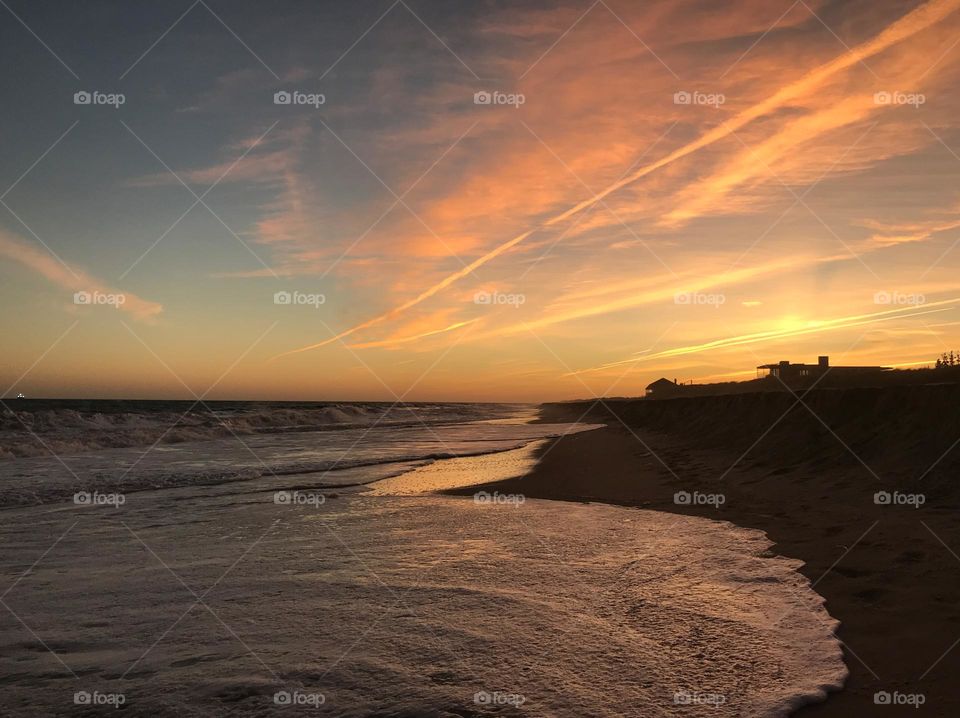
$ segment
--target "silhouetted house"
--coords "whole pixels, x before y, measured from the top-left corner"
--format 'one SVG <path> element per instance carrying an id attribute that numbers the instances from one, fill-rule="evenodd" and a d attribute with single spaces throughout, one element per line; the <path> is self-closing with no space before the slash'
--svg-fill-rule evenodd
<path id="1" fill-rule="evenodd" d="M 788 385 L 801 385 L 814 382 L 829 373 L 832 383 L 838 382 L 843 383 L 852 382 L 885 371 L 886 367 L 874 366 L 830 366 L 828 356 L 819 356 L 817 364 L 790 363 L 789 361 L 781 361 L 777 363 L 757 366 L 757 378 L 769 378 L 780 381 Z"/>
<path id="2" fill-rule="evenodd" d="M 649 384 L 646 388 L 646 397 L 651 398 L 668 398 L 678 396 L 681 390 L 680 386 L 675 381 L 671 381 L 665 378 L 661 378 Z"/>

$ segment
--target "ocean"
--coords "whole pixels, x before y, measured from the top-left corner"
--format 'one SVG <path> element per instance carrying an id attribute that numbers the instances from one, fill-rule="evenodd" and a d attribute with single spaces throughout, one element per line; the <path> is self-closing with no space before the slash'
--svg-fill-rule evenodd
<path id="1" fill-rule="evenodd" d="M 34 504 L 68 498 L 77 492 L 130 492 L 195 485 L 211 485 L 266 477 L 299 476 L 310 483 L 331 487 L 364 484 L 446 458 L 501 452 L 584 427 L 530 423 L 537 415 L 533 405 L 262 402 L 84 401 L 10 401 L 0 416 L 0 457 L 17 459 L 0 463 L 0 506 Z"/>
<path id="2" fill-rule="evenodd" d="M 478 488 L 473 496 L 446 496 L 435 491 L 524 475 L 551 437 L 594 428 L 589 425 L 535 423 L 536 407 L 523 405 L 221 404 L 186 416 L 189 435 L 163 433 L 190 405 L 136 402 L 100 406 L 31 406 L 32 417 L 5 416 L 0 436 L 8 458 L 0 460 L 3 514 L 0 566 L 6 585 L 0 617 L 0 698 L 8 715 L 77 714 L 122 704 L 126 715 L 174 716 L 287 714 L 292 707 L 335 716 L 768 716 L 783 715 L 841 685 L 846 675 L 834 622 L 794 561 L 771 554 L 764 534 L 724 522 L 606 505 L 543 501 Z M 45 456 L 14 442 L 17 438 L 69 449 Z"/>

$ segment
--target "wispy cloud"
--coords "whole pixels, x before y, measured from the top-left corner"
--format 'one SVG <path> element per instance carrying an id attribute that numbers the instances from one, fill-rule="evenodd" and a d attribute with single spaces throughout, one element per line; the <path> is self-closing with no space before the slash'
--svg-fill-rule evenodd
<path id="1" fill-rule="evenodd" d="M 873 243 L 880 246 L 893 246 L 901 244 L 920 242 L 926 240 L 939 233 L 960 228 L 960 218 L 947 218 L 930 220 L 901 224 L 890 224 L 869 220 L 862 222 L 863 226 L 877 231 L 868 240 Z"/>
<path id="2" fill-rule="evenodd" d="M 379 348 L 379 347 L 394 348 L 429 337 L 453 331 L 470 325 L 478 321 L 479 318 L 469 320 L 456 322 L 440 328 L 428 330 L 414 335 L 405 336 L 401 336 L 379 341 L 366 342 L 349 345 L 351 349 Z"/>
<path id="3" fill-rule="evenodd" d="M 802 326 L 726 337 L 692 345 L 683 346 L 643 355 L 628 358 L 566 373 L 564 376 L 569 376 L 596 372 L 628 364 L 635 364 L 684 355 L 697 354 L 711 350 L 748 345 L 887 321 L 910 318 L 947 311 L 960 302 L 960 297 L 926 304 L 921 308 L 911 306 L 871 313 L 820 320 L 810 320 Z"/>
<path id="4" fill-rule="evenodd" d="M 850 68 L 862 69 L 863 63 L 942 21 L 960 7 L 960 0 L 931 0 L 894 21 L 873 36 L 798 78 L 773 89 L 769 94 L 705 131 L 701 135 L 654 160 L 645 163 L 576 202 L 541 219 L 534 226 L 503 242 L 394 307 L 346 329 L 327 339 L 290 350 L 282 355 L 298 353 L 326 346 L 361 331 L 396 318 L 524 243 L 535 233 L 556 228 L 598 202 L 604 201 L 641 180 L 723 140 L 736 139 L 740 132 L 758 120 L 774 117 L 781 111 L 820 105 L 825 99 L 820 93 Z M 878 109 L 870 94 L 861 91 L 838 103 L 827 96 L 828 107 L 786 122 L 770 137 L 747 150 L 740 148 L 729 155 L 729 160 L 709 178 L 681 189 L 677 202 L 661 216 L 665 224 L 674 225 L 707 212 L 715 212 L 732 190 L 763 175 L 769 180 L 770 166 L 790 157 L 797 147 L 825 134 L 863 120 Z M 565 170 L 557 168 L 553 158 L 554 164 L 552 175 L 566 190 L 577 185 L 578 164 L 574 163 Z M 547 203 L 534 196 L 531 201 L 542 206 Z"/>
<path id="5" fill-rule="evenodd" d="M 0 254 L 41 276 L 58 287 L 72 293 L 64 297 L 65 303 L 74 301 L 73 292 L 98 293 L 104 295 L 122 296 L 122 301 L 116 303 L 117 308 L 130 314 L 139 320 L 150 321 L 157 317 L 164 309 L 161 304 L 140 298 L 135 294 L 117 289 L 81 270 L 68 267 L 44 249 L 38 248 L 9 233 L 0 231 Z"/>

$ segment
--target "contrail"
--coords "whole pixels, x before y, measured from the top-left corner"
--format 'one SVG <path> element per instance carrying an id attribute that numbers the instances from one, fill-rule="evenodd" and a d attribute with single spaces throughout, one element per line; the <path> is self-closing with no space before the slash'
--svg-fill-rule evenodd
<path id="1" fill-rule="evenodd" d="M 443 333 L 449 332 L 472 324 L 480 320 L 479 318 L 457 322 L 444 327 L 405 337 L 349 345 L 349 349 L 358 349 L 378 347 L 392 347 L 397 345 L 411 342 L 428 337 Z"/>
<path id="2" fill-rule="evenodd" d="M 818 321 L 807 327 L 769 331 L 728 337 L 700 344 L 674 348 L 648 355 L 610 362 L 594 367 L 563 373 L 564 377 L 599 371 L 612 367 L 701 352 L 706 350 L 751 344 L 767 341 L 880 322 L 908 318 L 950 310 L 952 305 L 960 303 L 960 297 L 925 304 L 920 306 L 911 306 L 869 314 L 863 314 Z"/>
<path id="3" fill-rule="evenodd" d="M 273 359 L 322 347 L 381 322 L 393 318 L 434 295 L 523 241 L 539 229 L 550 227 L 571 217 L 626 186 L 676 161 L 710 145 L 730 135 L 754 120 L 810 92 L 832 76 L 855 64 L 863 61 L 942 20 L 960 7 L 960 0 L 931 0 L 893 23 L 872 39 L 859 45 L 781 89 L 765 100 L 743 111 L 691 142 L 673 151 L 659 160 L 641 167 L 605 188 L 593 197 L 579 202 L 563 212 L 543 222 L 536 228 L 523 233 L 506 242 L 402 304 L 323 341 L 279 354 Z"/>
<path id="4" fill-rule="evenodd" d="M 339 340 L 355 332 L 396 316 L 440 291 L 477 268 L 524 240 L 536 230 L 531 230 L 497 247 L 468 265 L 447 277 L 439 283 L 427 289 L 416 297 L 393 309 L 386 313 L 355 326 L 335 336 L 321 342 L 292 350 L 276 355 L 273 359 L 318 348 Z"/>

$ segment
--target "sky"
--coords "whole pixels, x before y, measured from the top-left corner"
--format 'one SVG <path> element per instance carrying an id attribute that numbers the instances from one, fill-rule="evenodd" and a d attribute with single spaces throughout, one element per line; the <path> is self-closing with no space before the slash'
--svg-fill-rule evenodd
<path id="1" fill-rule="evenodd" d="M 528 401 L 636 395 L 659 376 L 694 382 L 750 379 L 760 364 L 830 355 L 832 364 L 925 366 L 960 343 L 960 0 L 705 0 L 532 2 L 394 0 L 249 2 L 242 0 L 97 1 L 5 0 L 0 5 L 0 388 L 1 396 L 118 398 Z"/>

